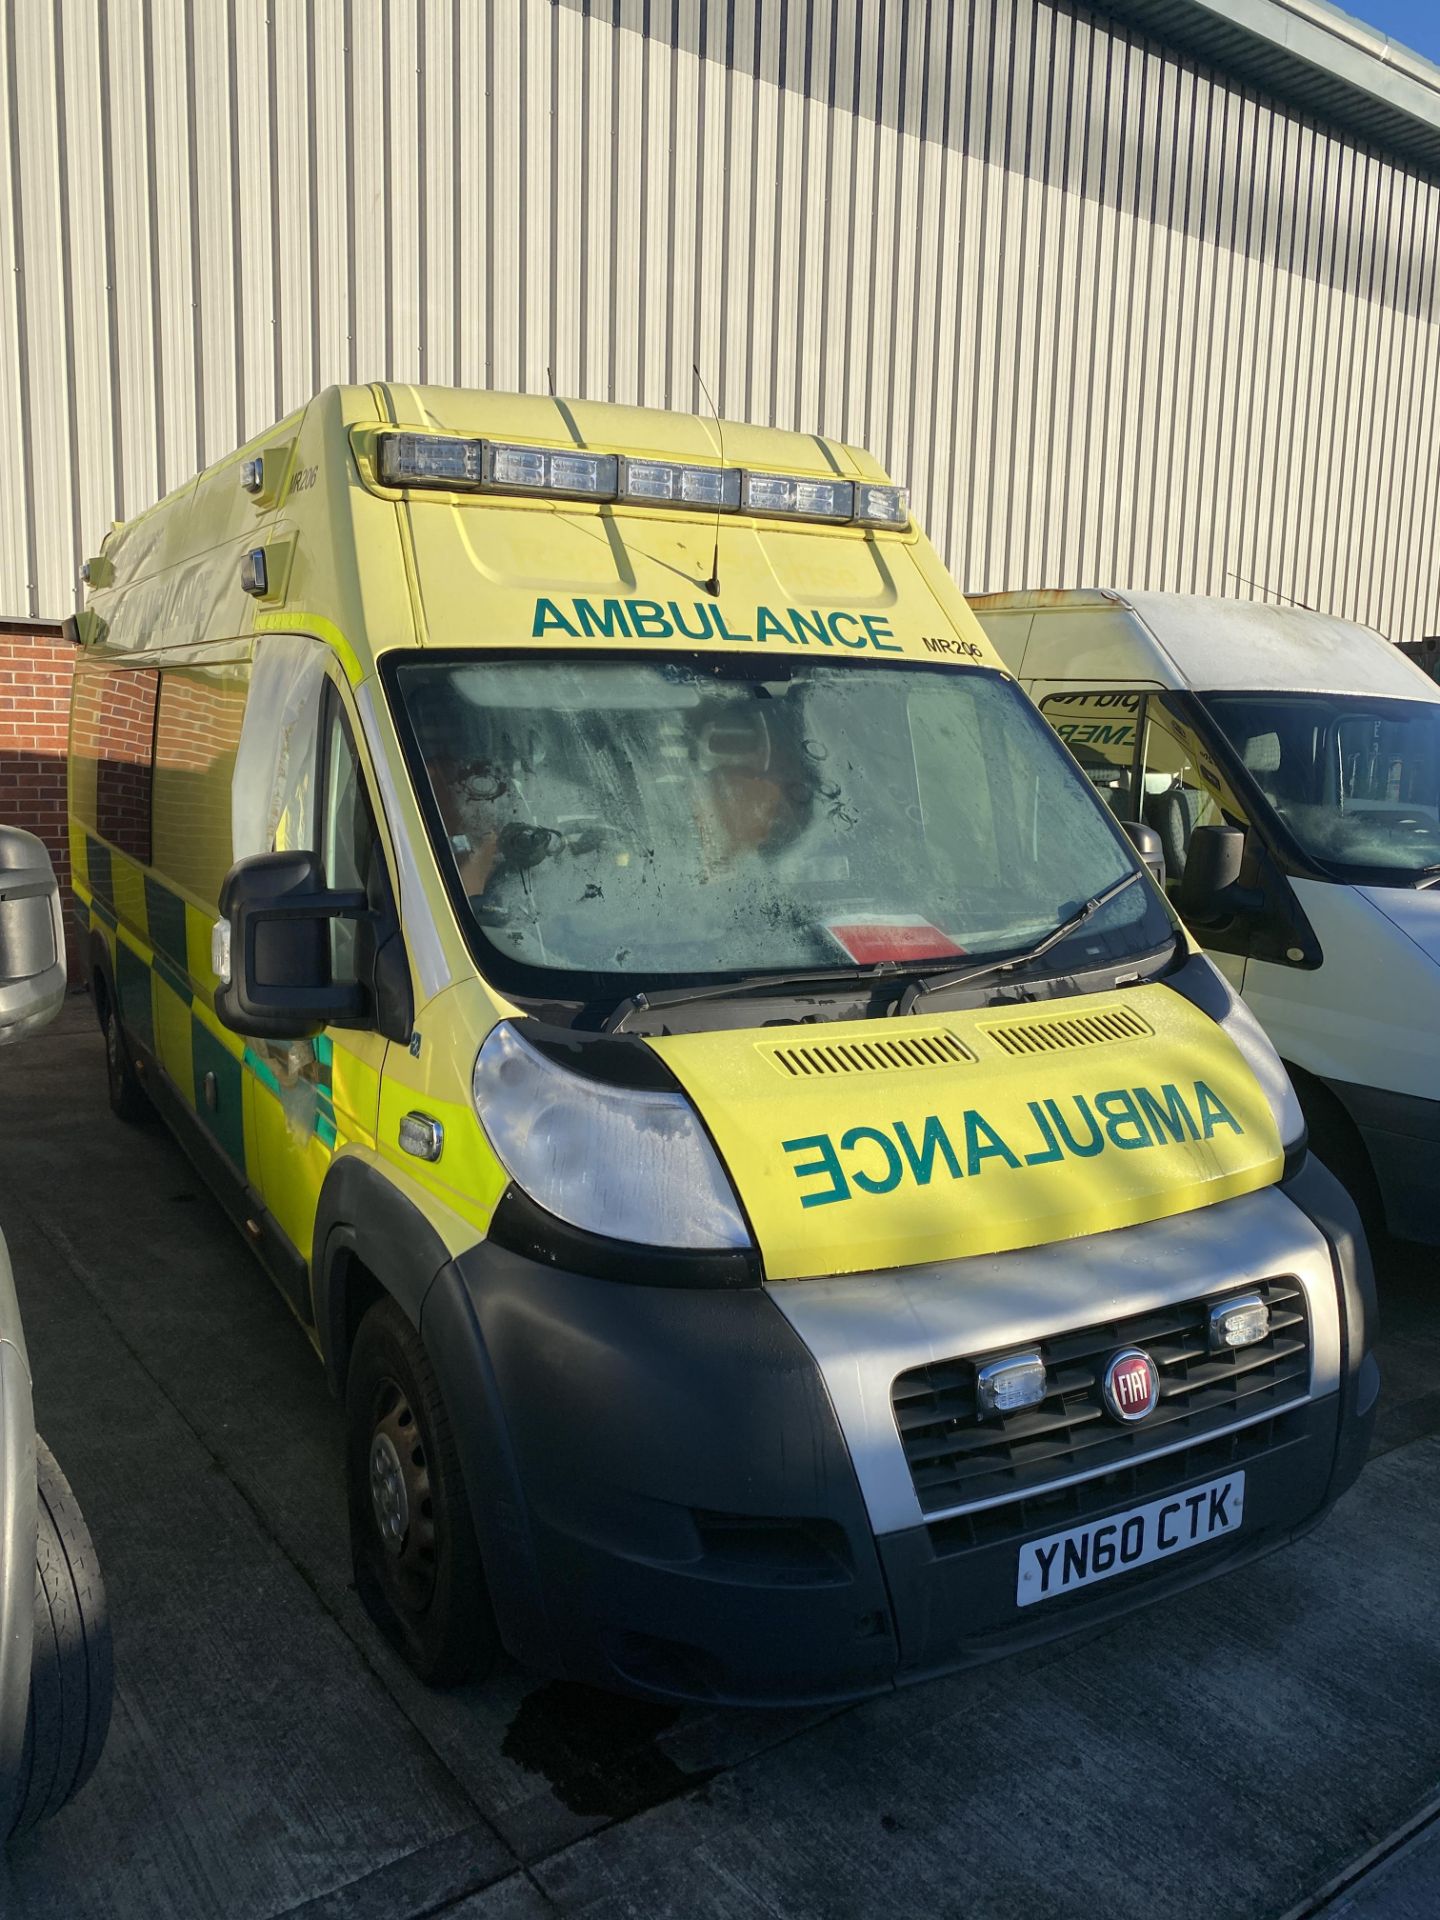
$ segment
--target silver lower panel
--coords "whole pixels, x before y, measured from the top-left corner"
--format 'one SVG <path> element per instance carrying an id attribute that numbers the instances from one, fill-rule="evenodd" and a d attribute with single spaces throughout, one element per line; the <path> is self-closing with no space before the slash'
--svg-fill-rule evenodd
<path id="1" fill-rule="evenodd" d="M 1332 1393 L 1339 1385 L 1341 1353 L 1339 1301 L 1328 1246 L 1318 1228 L 1275 1187 L 1172 1218 L 1039 1247 L 881 1272 L 771 1284 L 768 1291 L 819 1365 L 847 1442 L 875 1534 L 887 1534 L 940 1518 L 921 1512 L 890 1405 L 892 1381 L 906 1368 L 998 1348 L 1022 1347 L 1061 1332 L 1093 1325 L 1109 1316 L 1147 1311 L 1234 1285 L 1286 1274 L 1297 1277 L 1307 1291 L 1312 1343 L 1311 1397 Z"/>

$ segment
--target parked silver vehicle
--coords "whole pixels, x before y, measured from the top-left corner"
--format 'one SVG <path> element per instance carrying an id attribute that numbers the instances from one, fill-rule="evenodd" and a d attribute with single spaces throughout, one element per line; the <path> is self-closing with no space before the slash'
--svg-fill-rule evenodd
<path id="1" fill-rule="evenodd" d="M 111 1642 L 105 1596 L 92 1542 L 68 1483 L 34 1426 L 31 1379 L 8 1253 L 0 1235 L 0 1844 L 63 1806 L 89 1779 L 105 1742 L 112 1701 Z M 47 851 L 35 835 L 0 825 L 0 1047 L 40 1028 L 59 1010 L 65 994 L 65 953 L 58 887 Z"/>

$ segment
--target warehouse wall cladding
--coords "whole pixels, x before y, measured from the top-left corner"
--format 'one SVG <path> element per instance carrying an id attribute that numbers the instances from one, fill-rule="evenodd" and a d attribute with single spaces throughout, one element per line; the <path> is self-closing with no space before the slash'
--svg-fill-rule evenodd
<path id="1" fill-rule="evenodd" d="M 1313 0 L 1162 0 L 1106 9 L 1035 0 L 493 0 L 240 0 L 195 7 L 178 0 L 18 0 L 0 30 L 0 619 L 57 619 L 75 607 L 77 562 L 106 531 L 330 381 L 393 377 L 704 409 L 695 367 L 722 413 L 862 442 L 913 488 L 917 513 L 966 590 L 1097 583 L 1290 598 L 1412 639 L 1440 629 L 1440 555 L 1436 543 L 1440 73 Z"/>

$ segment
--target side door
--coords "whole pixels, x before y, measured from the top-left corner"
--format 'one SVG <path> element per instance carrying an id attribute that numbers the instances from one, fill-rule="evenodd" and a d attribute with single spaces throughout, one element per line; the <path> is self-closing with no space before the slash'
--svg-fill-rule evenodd
<path id="1" fill-rule="evenodd" d="M 321 1188 L 335 1155 L 350 1146 L 375 1148 L 381 1074 L 388 1042 L 374 1031 L 334 1029 L 310 1041 L 251 1041 L 245 1054 L 253 1076 L 252 1112 L 262 1199 L 269 1215 L 302 1258 L 309 1263 Z M 312 793 L 299 816 L 281 825 L 280 844 L 314 843 L 328 887 L 392 895 L 393 882 L 380 836 L 370 783 L 356 746 L 357 730 L 339 683 L 327 676 L 320 698 Z M 332 966 L 336 979 L 356 978 L 357 936 L 353 922 L 332 925 Z"/>

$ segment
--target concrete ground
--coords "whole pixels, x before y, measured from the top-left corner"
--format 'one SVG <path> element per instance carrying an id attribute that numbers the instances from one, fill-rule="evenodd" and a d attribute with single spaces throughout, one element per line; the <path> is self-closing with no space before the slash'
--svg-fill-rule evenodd
<path id="1" fill-rule="evenodd" d="M 114 1122 L 104 1100 L 101 1046 L 85 1002 L 74 1002 L 51 1032 L 0 1056 L 0 1208 L 26 1316 L 41 1427 L 74 1484 L 99 1546 L 114 1617 L 118 1691 L 111 1741 L 95 1778 L 73 1807 L 13 1849 L 0 1894 L 5 1920 L 422 1920 L 520 1920 L 546 1915 L 825 1920 L 894 1912 L 998 1920 L 1213 1916 L 1263 1920 L 1324 1905 L 1345 1865 L 1378 1845 L 1440 1790 L 1440 1256 L 1389 1251 L 1382 1262 L 1384 1400 L 1375 1456 L 1357 1490 L 1300 1546 L 1081 1641 L 838 1712 L 670 1712 L 539 1681 L 509 1666 L 483 1687 L 437 1696 L 416 1685 L 372 1632 L 348 1584 L 338 1412 L 303 1334 L 168 1135 Z M 1328 1912 L 1420 1914 L 1440 1905 L 1339 1907 Z"/>

